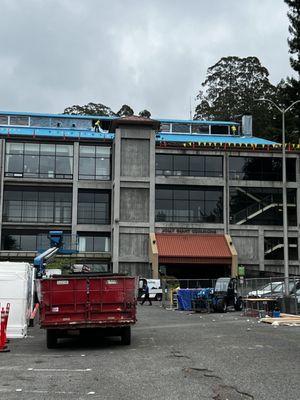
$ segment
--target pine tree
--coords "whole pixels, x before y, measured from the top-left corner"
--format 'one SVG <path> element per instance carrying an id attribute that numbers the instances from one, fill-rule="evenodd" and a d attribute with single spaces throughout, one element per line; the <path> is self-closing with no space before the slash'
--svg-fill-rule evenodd
<path id="1" fill-rule="evenodd" d="M 287 107 L 294 102 L 300 99 L 300 0 L 284 0 L 289 7 L 288 16 L 290 23 L 289 28 L 290 38 L 288 38 L 289 49 L 290 55 L 291 53 L 290 62 L 291 66 L 296 73 L 296 75 L 292 77 L 288 77 L 286 81 L 282 81 L 278 86 L 278 93 L 283 107 Z M 300 129 L 300 104 L 296 104 L 287 116 L 287 141 L 299 143 Z"/>

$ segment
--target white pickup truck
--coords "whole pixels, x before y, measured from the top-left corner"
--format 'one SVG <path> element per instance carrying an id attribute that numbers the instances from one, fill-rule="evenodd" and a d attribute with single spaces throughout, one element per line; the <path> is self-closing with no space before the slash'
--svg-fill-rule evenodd
<path id="1" fill-rule="evenodd" d="M 160 301 L 162 300 L 162 290 L 161 283 L 160 279 L 152 279 L 140 278 L 139 281 L 139 298 L 142 299 L 145 295 L 143 291 L 143 287 L 147 284 L 149 288 L 149 296 L 151 300 L 155 300 Z"/>

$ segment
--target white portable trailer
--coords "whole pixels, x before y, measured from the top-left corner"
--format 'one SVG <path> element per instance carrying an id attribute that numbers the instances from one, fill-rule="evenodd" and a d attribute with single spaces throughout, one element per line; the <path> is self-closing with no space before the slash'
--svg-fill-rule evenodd
<path id="1" fill-rule="evenodd" d="M 7 330 L 7 338 L 22 338 L 26 336 L 28 324 L 33 307 L 34 295 L 34 275 L 33 266 L 28 263 L 16 262 L 0 262 L 0 301 L 1 307 L 5 307 L 7 303 L 10 303 L 10 309 Z"/>

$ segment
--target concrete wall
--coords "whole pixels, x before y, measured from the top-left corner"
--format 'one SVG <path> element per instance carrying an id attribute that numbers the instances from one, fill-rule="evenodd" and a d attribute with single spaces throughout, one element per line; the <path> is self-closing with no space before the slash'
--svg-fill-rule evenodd
<path id="1" fill-rule="evenodd" d="M 149 145 L 149 140 L 145 139 L 139 139 L 135 140 L 131 139 L 125 139 L 125 137 L 122 141 L 121 154 L 121 176 L 140 177 L 149 177 L 150 168 L 149 167 L 150 150 Z"/>
<path id="2" fill-rule="evenodd" d="M 144 222 L 148 223 L 149 219 L 149 189 L 131 188 L 121 188 L 120 193 L 120 221 L 125 222 Z"/>

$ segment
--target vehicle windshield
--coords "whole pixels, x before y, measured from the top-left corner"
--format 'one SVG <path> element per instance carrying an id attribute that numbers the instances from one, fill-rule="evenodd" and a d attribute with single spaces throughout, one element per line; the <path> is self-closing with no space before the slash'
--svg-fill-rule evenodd
<path id="1" fill-rule="evenodd" d="M 279 285 L 282 283 L 275 282 L 277 283 L 273 282 L 275 283 L 270 283 L 264 286 L 259 289 L 257 289 L 261 291 L 268 292 L 275 291 L 278 286 Z"/>
<path id="2" fill-rule="evenodd" d="M 283 292 L 284 292 L 284 282 L 280 283 L 274 290 L 274 292 L 278 293 Z M 293 290 L 292 289 L 294 288 L 294 282 L 289 282 L 289 292 Z"/>
<path id="3" fill-rule="evenodd" d="M 215 287 L 215 291 L 220 292 L 227 292 L 228 286 L 230 279 L 230 278 L 227 279 L 217 280 Z"/>

